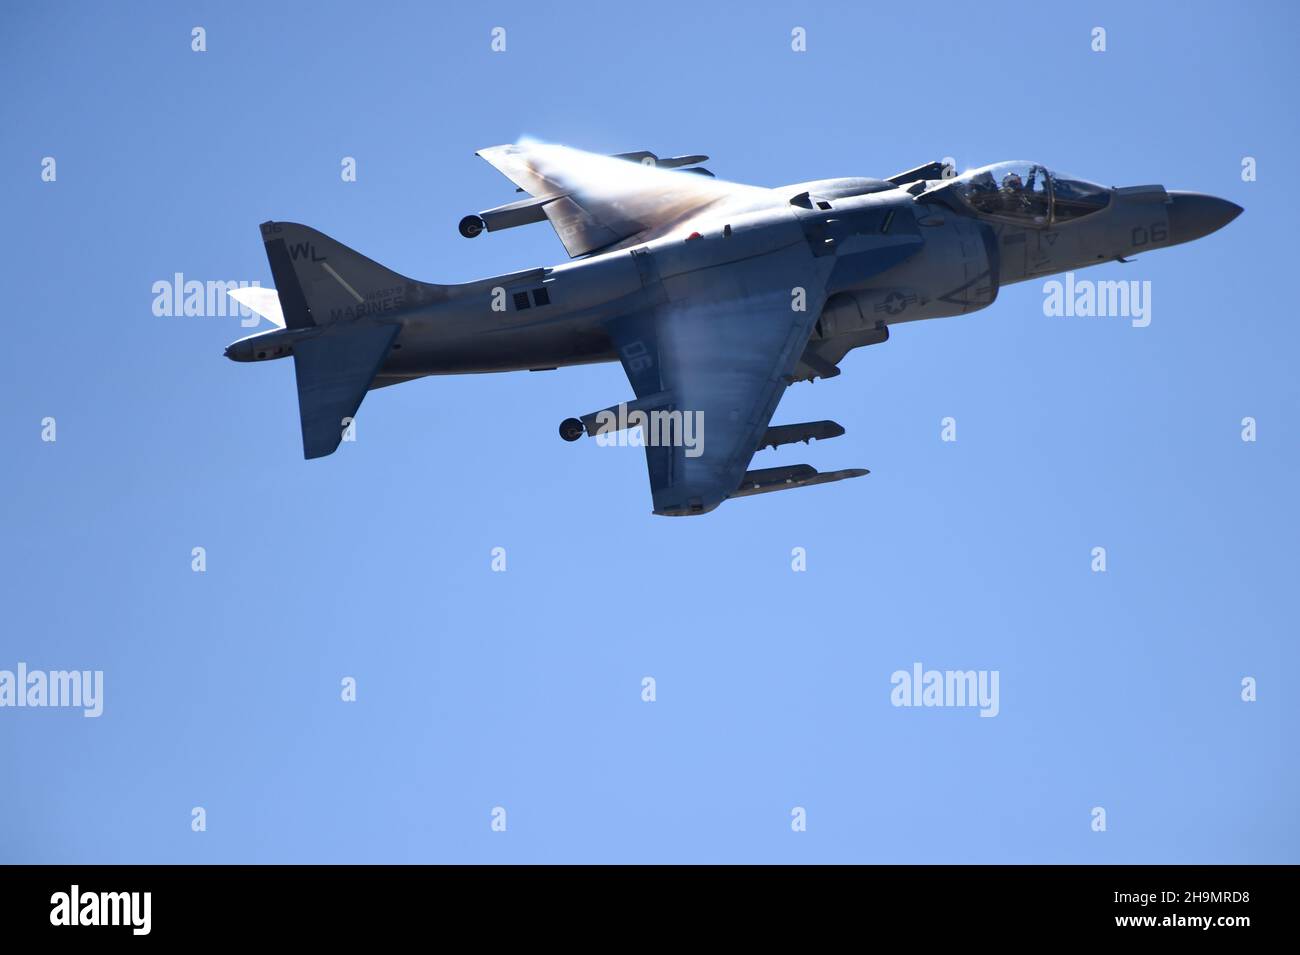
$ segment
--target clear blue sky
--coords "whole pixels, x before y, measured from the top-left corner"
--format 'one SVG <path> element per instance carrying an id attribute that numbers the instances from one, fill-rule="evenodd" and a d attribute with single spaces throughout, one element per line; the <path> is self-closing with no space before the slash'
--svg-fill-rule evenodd
<path id="1" fill-rule="evenodd" d="M 0 860 L 34 862 L 618 861 L 771 862 L 1300 862 L 1296 618 L 1300 339 L 1288 284 L 1295 270 L 1295 4 L 1091 3 L 1040 6 L 839 4 L 430 4 L 10 3 L 0 15 L 0 181 L 8 323 L 0 360 L 3 513 L 1 667 L 103 669 L 104 716 L 61 710 L 0 709 Z M 766 186 L 830 176 L 883 176 L 947 155 L 964 167 L 1022 157 L 1111 185 L 1159 183 L 1230 197 L 1247 211 L 1219 235 L 1086 274 L 1152 282 L 1152 323 L 1043 316 L 1041 282 L 1012 286 L 985 312 L 897 328 L 891 342 L 850 354 L 838 379 L 790 389 L 774 421 L 839 420 L 844 438 L 762 454 L 755 466 L 871 467 L 865 479 L 733 502 L 700 519 L 654 519 L 641 451 L 561 442 L 556 423 L 630 395 L 620 367 L 424 380 L 370 394 L 358 416 L 359 440 L 325 461 L 302 461 L 292 364 L 232 365 L 221 349 L 246 332 L 235 318 L 155 317 L 151 284 L 173 277 L 271 282 L 256 224 L 271 217 L 309 223 L 405 275 L 449 283 L 565 259 L 545 225 L 464 241 L 456 220 L 516 194 L 473 150 L 530 135 L 597 151 L 707 152 L 718 176 Z M 918 660 L 930 668 L 999 670 L 1001 714 L 890 706 L 890 675 Z M 1090 572 L 1092 547 L 1108 548 L 1108 572 Z M 958 442 L 939 441 L 942 417 L 958 419 Z M 1241 157 L 1257 157 L 1258 182 L 1241 181 Z M 808 52 L 790 51 L 792 27 L 807 28 Z M 357 158 L 358 182 L 340 181 L 342 157 Z M 1258 442 L 1240 440 L 1242 417 L 1258 419 Z M 490 52 L 492 27 L 507 28 L 507 52 Z M 1106 27 L 1108 52 L 1090 51 L 1092 27 Z M 193 26 L 206 27 L 208 52 L 190 51 Z M 192 547 L 207 548 L 207 573 L 191 572 Z M 808 571 L 791 572 L 791 548 L 807 548 Z M 807 808 L 808 832 L 791 832 L 793 806 Z M 507 832 L 490 831 L 492 807 L 507 808 Z M 40 441 L 43 417 L 57 418 L 57 443 Z M 508 571 L 490 572 L 494 546 L 507 548 Z M 641 702 L 642 677 L 657 679 L 657 702 Z M 1245 676 L 1258 680 L 1258 702 L 1240 701 Z M 1107 832 L 1090 830 L 1092 807 L 1107 809 Z M 44 156 L 57 159 L 57 182 L 40 181 Z M 194 806 L 207 809 L 207 832 L 190 831 Z M 340 701 L 340 680 L 351 676 L 359 700 Z"/>

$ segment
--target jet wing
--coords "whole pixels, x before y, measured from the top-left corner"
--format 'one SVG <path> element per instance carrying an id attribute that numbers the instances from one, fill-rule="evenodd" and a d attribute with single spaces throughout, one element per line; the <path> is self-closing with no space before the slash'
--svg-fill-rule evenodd
<path id="1" fill-rule="evenodd" d="M 659 160 L 650 153 L 626 154 L 627 158 L 594 154 L 554 144 L 528 143 L 490 147 L 477 152 L 524 192 L 544 200 L 541 208 L 572 258 L 612 248 L 631 241 L 642 242 L 670 233 L 701 212 L 748 208 L 772 201 L 770 190 L 718 180 L 708 174 L 696 175 L 690 170 L 676 170 L 673 165 L 704 158 L 693 156 Z M 637 157 L 649 157 L 653 162 L 635 161 Z"/>
<path id="2" fill-rule="evenodd" d="M 643 431 L 655 514 L 684 515 L 707 512 L 732 495 L 759 490 L 752 485 L 817 483 L 813 469 L 785 469 L 778 483 L 762 472 L 747 472 L 758 477 L 748 482 L 746 469 L 791 378 L 823 304 L 825 282 L 834 257 L 814 258 L 806 243 L 801 241 L 777 252 L 722 268 L 731 270 L 680 294 L 672 279 L 665 279 L 668 301 L 652 309 L 622 317 L 610 324 L 610 333 L 637 398 L 633 405 L 649 417 Z M 680 413 L 679 437 L 696 442 L 661 443 L 670 430 L 676 413 Z M 806 290 L 806 309 L 793 309 L 795 288 Z M 591 434 L 599 427 L 599 413 L 582 419 Z"/>

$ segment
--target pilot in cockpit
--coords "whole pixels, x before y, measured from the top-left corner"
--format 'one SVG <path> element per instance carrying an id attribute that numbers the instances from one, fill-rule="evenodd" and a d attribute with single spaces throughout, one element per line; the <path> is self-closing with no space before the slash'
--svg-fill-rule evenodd
<path id="1" fill-rule="evenodd" d="M 973 175 L 969 182 L 969 192 L 973 194 L 990 193 L 988 194 L 996 193 L 998 188 L 996 183 L 991 173 L 987 171 L 982 171 Z"/>
<path id="2" fill-rule="evenodd" d="M 1024 184 L 1019 174 L 1013 171 L 1003 176 L 1000 193 L 1000 200 L 1001 211 L 1008 214 L 1014 214 L 1022 211 L 1027 204 L 1024 194 Z"/>

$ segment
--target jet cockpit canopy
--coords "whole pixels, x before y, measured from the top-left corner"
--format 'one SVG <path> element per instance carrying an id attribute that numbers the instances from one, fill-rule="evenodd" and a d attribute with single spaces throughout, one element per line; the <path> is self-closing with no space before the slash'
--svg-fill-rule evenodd
<path id="1" fill-rule="evenodd" d="M 1046 227 L 1079 218 L 1105 208 L 1110 199 L 1110 189 L 1087 181 L 1052 173 L 1042 165 L 1025 161 L 1008 161 L 975 169 L 958 176 L 947 185 L 966 207 L 979 216 L 1007 220 L 1023 225 Z"/>

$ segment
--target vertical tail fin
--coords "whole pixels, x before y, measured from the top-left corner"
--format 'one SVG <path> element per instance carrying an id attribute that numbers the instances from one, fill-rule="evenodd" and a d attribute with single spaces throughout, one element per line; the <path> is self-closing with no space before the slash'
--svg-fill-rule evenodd
<path id="1" fill-rule="evenodd" d="M 296 342 L 293 348 L 304 452 L 307 459 L 333 454 L 402 329 L 399 321 L 385 321 L 403 310 L 447 299 L 448 287 L 413 281 L 384 267 L 314 229 L 296 223 L 265 222 L 261 229 L 285 327 L 292 329 L 323 327 L 320 333 Z"/>
<path id="2" fill-rule="evenodd" d="M 439 301 L 447 297 L 447 287 L 412 280 L 390 270 L 312 228 L 296 223 L 270 221 L 260 227 L 286 326 L 291 329 L 327 325 L 396 312 L 406 308 Z"/>

